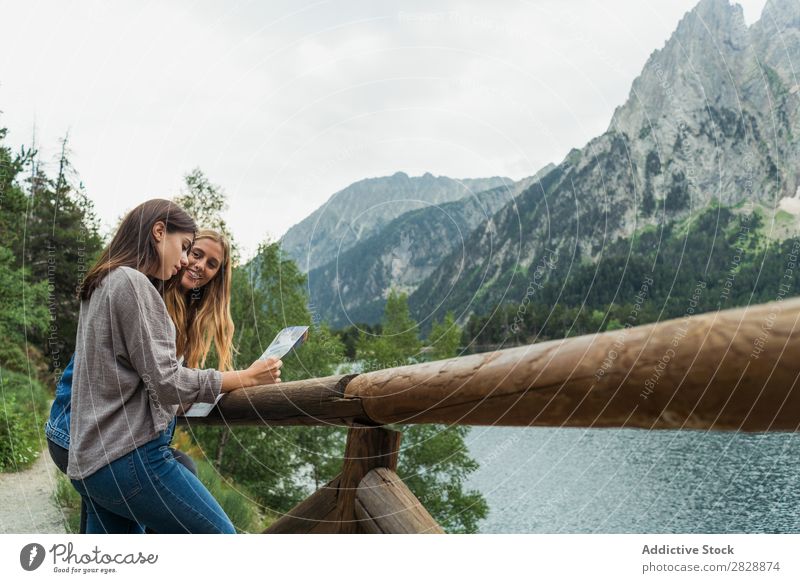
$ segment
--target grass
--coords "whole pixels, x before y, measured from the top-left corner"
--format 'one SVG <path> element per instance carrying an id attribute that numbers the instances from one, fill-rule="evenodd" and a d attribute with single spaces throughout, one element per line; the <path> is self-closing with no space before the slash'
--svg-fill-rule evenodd
<path id="1" fill-rule="evenodd" d="M 198 468 L 198 477 L 222 507 L 239 532 L 262 532 L 276 518 L 267 513 L 263 512 L 260 506 L 249 492 L 229 478 L 222 476 L 204 454 L 201 448 L 196 445 L 188 433 L 181 428 L 177 428 L 172 442 L 172 446 L 191 456 Z"/>
<path id="2" fill-rule="evenodd" d="M 793 223 L 795 220 L 795 216 L 785 210 L 779 209 L 775 215 L 775 219 L 776 223 Z"/>
<path id="3" fill-rule="evenodd" d="M 199 478 L 222 507 L 239 532 L 248 533 L 257 533 L 262 532 L 276 519 L 262 512 L 259 505 L 248 492 L 230 480 L 221 476 L 217 470 L 206 460 L 196 460 Z"/>
<path id="4" fill-rule="evenodd" d="M 79 533 L 81 497 L 72 485 L 69 479 L 63 474 L 59 472 L 56 479 L 56 489 L 53 495 L 56 505 L 60 508 L 65 519 L 65 529 L 68 534 Z"/>
<path id="5" fill-rule="evenodd" d="M 35 379 L 0 367 L 0 443 L 0 472 L 17 472 L 27 469 L 38 459 L 44 439 L 44 425 L 48 410 L 49 396 L 43 385 Z"/>

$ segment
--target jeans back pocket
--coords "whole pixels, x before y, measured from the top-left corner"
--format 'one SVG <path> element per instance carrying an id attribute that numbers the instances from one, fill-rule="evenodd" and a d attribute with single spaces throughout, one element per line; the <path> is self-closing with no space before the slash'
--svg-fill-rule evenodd
<path id="1" fill-rule="evenodd" d="M 89 497 L 95 500 L 102 505 L 117 505 L 125 503 L 140 492 L 142 488 L 135 466 L 134 453 L 133 452 L 105 466 L 84 480 L 83 484 Z"/>

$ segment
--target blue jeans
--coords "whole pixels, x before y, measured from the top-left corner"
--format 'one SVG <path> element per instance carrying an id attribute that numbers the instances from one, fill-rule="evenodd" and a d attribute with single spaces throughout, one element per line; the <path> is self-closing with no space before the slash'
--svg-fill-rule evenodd
<path id="1" fill-rule="evenodd" d="M 83 480 L 70 480 L 80 494 L 87 509 L 87 533 L 143 533 L 146 526 L 159 533 L 236 533 L 235 528 L 221 507 L 197 477 L 175 459 L 169 446 L 172 434 L 169 426 L 158 437 L 107 465 Z"/>

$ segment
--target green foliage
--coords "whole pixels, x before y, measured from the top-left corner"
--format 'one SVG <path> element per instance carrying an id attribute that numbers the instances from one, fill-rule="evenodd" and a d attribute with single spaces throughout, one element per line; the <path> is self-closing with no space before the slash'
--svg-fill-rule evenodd
<path id="1" fill-rule="evenodd" d="M 49 396 L 41 381 L 50 379 L 46 369 L 59 369 L 67 359 L 60 356 L 73 351 L 79 306 L 75 292 L 80 276 L 81 257 L 89 261 L 100 245 L 91 206 L 79 187 L 74 186 L 74 173 L 68 159 L 67 140 L 63 141 L 57 176 L 52 180 L 39 168 L 33 151 L 23 149 L 15 155 L 2 143 L 7 131 L 0 127 L 0 227 L 3 233 L 0 257 L 0 387 L 2 394 L 0 429 L 0 471 L 17 471 L 27 468 L 38 458 L 43 442 L 43 430 Z M 29 186 L 29 193 L 22 190 L 24 182 Z"/>
<path id="2" fill-rule="evenodd" d="M 453 357 L 457 355 L 461 340 L 462 330 L 456 325 L 454 314 L 448 310 L 442 322 L 434 324 L 429 335 L 429 341 L 431 348 L 430 356 L 432 360 L 439 360 Z"/>
<path id="3" fill-rule="evenodd" d="M 464 440 L 470 428 L 462 426 L 426 425 L 411 425 L 403 428 L 403 441 L 398 466 L 398 473 L 409 487 L 447 532 L 475 532 L 479 520 L 488 514 L 488 506 L 478 491 L 465 492 L 463 486 L 465 478 L 479 467 L 476 461 L 470 458 Z M 419 354 L 420 342 L 417 335 L 417 324 L 409 315 L 406 295 L 392 291 L 387 301 L 383 321 L 383 335 L 359 338 L 357 356 L 369 366 L 378 369 L 400 366 L 408 363 Z M 456 325 L 452 314 L 448 314 L 442 323 L 434 326 L 430 337 L 434 342 L 436 358 L 448 358 L 456 355 L 461 332 Z"/>
<path id="4" fill-rule="evenodd" d="M 268 522 L 260 511 L 258 503 L 247 490 L 230 479 L 223 476 L 208 462 L 204 460 L 196 460 L 199 478 L 226 513 L 238 531 L 254 533 L 261 532 L 268 526 Z"/>
<path id="5" fill-rule="evenodd" d="M 422 345 L 418 336 L 418 325 L 410 316 L 407 294 L 398 292 L 392 288 L 389 293 L 386 304 L 382 324 L 382 333 L 377 336 L 360 335 L 356 344 L 357 358 L 362 361 L 364 370 L 375 370 L 400 366 L 414 360 L 418 357 Z"/>
<path id="6" fill-rule="evenodd" d="M 779 297 L 790 298 L 800 293 L 800 270 L 790 268 L 796 239 L 770 242 L 764 234 L 764 219 L 758 211 L 738 212 L 724 206 L 713 206 L 685 221 L 664 224 L 662 228 L 644 230 L 631 239 L 622 239 L 608 246 L 596 264 L 572 266 L 568 274 L 560 273 L 546 284 L 536 300 L 524 306 L 510 303 L 499 306 L 492 316 L 472 316 L 465 327 L 464 340 L 482 346 L 537 342 L 649 323 L 685 315 L 690 300 L 701 285 L 693 314 L 772 301 Z"/>
<path id="7" fill-rule="evenodd" d="M 32 155 L 31 151 L 22 150 L 19 154 L 13 154 L 9 148 L 2 143 L 8 133 L 5 128 L 0 127 L 0 230 L 3 234 L 3 245 L 10 249 L 15 250 L 21 247 L 22 237 L 25 231 L 24 224 L 28 201 L 18 182 L 18 178 L 25 168 L 31 163 Z"/>
<path id="8" fill-rule="evenodd" d="M 348 359 L 355 360 L 357 352 L 357 343 L 360 336 L 363 333 L 367 335 L 380 335 L 382 332 L 382 327 L 380 324 L 374 325 L 363 323 L 358 323 L 346 327 L 335 332 L 344 346 L 344 356 Z"/>
<path id="9" fill-rule="evenodd" d="M 221 186 L 214 184 L 208 179 L 200 168 L 195 168 L 184 176 L 184 184 L 181 194 L 173 199 L 192 216 L 200 229 L 212 229 L 224 234 L 230 243 L 234 264 L 239 260 L 239 251 L 223 215 L 228 209 L 227 196 Z"/>
<path id="10" fill-rule="evenodd" d="M 651 150 L 646 157 L 645 168 L 647 178 L 657 175 L 661 173 L 661 161 L 657 151 L 655 150 Z"/>
<path id="11" fill-rule="evenodd" d="M 402 351 L 407 357 L 415 357 L 421 348 L 421 343 L 418 337 L 417 324 L 410 316 L 408 305 L 408 296 L 404 293 L 399 293 L 391 289 L 387 299 L 383 322 L 383 336 L 390 339 L 393 348 L 398 352 Z"/>
<path id="12" fill-rule="evenodd" d="M 283 258 L 278 243 L 261 245 L 256 256 L 247 267 L 238 269 L 234 275 L 232 312 L 237 328 L 235 341 L 239 352 L 237 366 L 246 366 L 261 355 L 278 331 L 284 327 L 294 325 L 311 325 L 308 341 L 299 349 L 285 360 L 282 376 L 286 381 L 332 374 L 335 367 L 343 357 L 343 345 L 324 323 L 317 326 L 308 307 L 308 297 L 306 291 L 306 277 L 291 260 Z"/>
<path id="13" fill-rule="evenodd" d="M 19 471 L 28 467 L 38 458 L 44 438 L 43 427 L 47 413 L 48 395 L 41 383 L 24 375 L 0 368 L 0 395 L 2 406 L 2 419 L 0 419 L 0 472 Z"/>
<path id="14" fill-rule="evenodd" d="M 195 168 L 184 176 L 184 187 L 182 193 L 174 200 L 194 218 L 200 228 L 205 228 L 217 230 L 230 238 L 230 232 L 222 215 L 228 208 L 227 198 L 221 187 L 210 182 L 200 168 Z"/>
<path id="15" fill-rule="evenodd" d="M 478 463 L 470 457 L 464 441 L 470 428 L 466 426 L 451 426 L 431 424 L 408 426 L 403 433 L 403 443 L 398 470 L 398 474 L 436 520 L 448 533 L 477 533 L 478 521 L 488 515 L 488 505 L 480 492 L 474 490 L 464 491 L 463 484 L 468 475 L 478 469 Z"/>
<path id="16" fill-rule="evenodd" d="M 668 211 L 679 211 L 689 207 L 690 199 L 689 185 L 682 171 L 672 174 L 672 181 L 664 202 L 664 208 Z"/>
<path id="17" fill-rule="evenodd" d="M 195 434 L 206 459 L 214 463 L 215 468 L 224 475 L 232 478 L 249 490 L 258 501 L 266 507 L 275 511 L 286 511 L 303 498 L 305 491 L 295 478 L 298 468 L 293 458 L 292 445 L 282 431 L 271 428 L 249 427 L 232 427 L 230 428 L 200 428 Z"/>
<path id="18" fill-rule="evenodd" d="M 51 369 L 58 369 L 65 366 L 74 350 L 80 304 L 76 291 L 83 278 L 102 248 L 102 241 L 97 231 L 91 203 L 81 192 L 72 191 L 62 185 L 58 191 L 54 183 L 41 179 L 37 192 L 32 196 L 26 228 L 27 232 L 25 252 L 27 265 L 31 266 L 31 278 L 47 286 L 46 308 L 50 316 L 50 325 L 47 335 L 37 335 L 33 339 L 50 359 Z"/>
<path id="19" fill-rule="evenodd" d="M 80 530 L 80 522 L 81 496 L 73 486 L 70 481 L 64 474 L 60 472 L 56 474 L 56 488 L 53 494 L 53 498 L 56 505 L 61 510 L 64 521 L 65 531 L 69 534 L 78 534 Z"/>
<path id="20" fill-rule="evenodd" d="M 648 180 L 647 180 L 643 191 L 641 211 L 643 215 L 647 217 L 652 215 L 656 205 L 655 200 L 652 183 Z"/>
<path id="21" fill-rule="evenodd" d="M 793 224 L 795 220 L 794 215 L 783 210 L 778 210 L 775 214 L 775 220 L 777 224 L 785 225 L 786 224 Z"/>
<path id="22" fill-rule="evenodd" d="M 717 107 L 713 105 L 709 105 L 706 109 L 708 113 L 708 118 L 700 122 L 700 132 L 706 135 L 715 143 L 724 137 L 740 141 L 745 138 L 745 118 L 743 113 L 724 107 Z"/>
<path id="23" fill-rule="evenodd" d="M 48 367 L 56 371 L 65 365 L 74 348 L 79 309 L 76 288 L 102 246 L 92 205 L 77 181 L 68 156 L 67 140 L 64 139 L 57 174 L 53 179 L 45 174 L 30 150 L 14 156 L 0 144 L 0 164 L 3 168 L 0 180 L 0 221 L 4 234 L 2 245 L 11 252 L 12 260 L 4 256 L 0 269 L 14 271 L 16 290 L 4 293 L 19 296 L 17 308 L 31 314 L 26 340 L 43 355 L 49 356 Z M 43 295 L 37 290 L 29 294 L 29 281 L 45 290 Z M 40 325 L 42 310 L 49 316 L 44 326 Z M 25 193 L 20 185 L 24 178 L 30 192 Z M 31 171 L 28 177 L 22 176 L 25 170 Z M 0 134 L 0 140 L 5 134 L 4 129 Z"/>
<path id="24" fill-rule="evenodd" d="M 295 453 L 298 469 L 298 479 L 311 487 L 303 489 L 307 494 L 318 489 L 328 482 L 341 471 L 346 442 L 347 433 L 345 428 L 326 426 L 316 426 L 312 427 L 291 427 L 284 430 L 289 434 L 287 440 L 296 448 Z"/>
<path id="25" fill-rule="evenodd" d="M 0 347 L 0 366 L 19 372 L 27 372 L 29 368 L 28 355 L 28 334 L 44 335 L 49 325 L 49 315 L 47 309 L 47 287 L 45 282 L 31 284 L 26 270 L 16 267 L 12 252 L 4 247 L 0 246 L 0 338 L 4 339 Z"/>

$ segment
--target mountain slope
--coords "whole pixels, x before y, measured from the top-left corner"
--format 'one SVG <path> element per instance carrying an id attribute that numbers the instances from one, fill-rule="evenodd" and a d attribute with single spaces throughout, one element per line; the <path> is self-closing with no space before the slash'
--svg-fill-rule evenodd
<path id="1" fill-rule="evenodd" d="M 443 310 L 455 309 L 462 323 L 470 313 L 490 313 L 501 301 L 520 302 L 536 293 L 536 285 L 554 271 L 547 264 L 569 265 L 573 262 L 596 262 L 608 244 L 647 225 L 661 225 L 708 206 L 714 199 L 731 206 L 746 201 L 775 209 L 781 199 L 796 196 L 800 168 L 798 86 L 791 66 L 800 61 L 800 3 L 788 0 L 769 1 L 759 23 L 745 27 L 740 6 L 730 6 L 726 0 L 703 0 L 682 19 L 663 49 L 654 52 L 635 81 L 627 102 L 616 110 L 608 130 L 579 150 L 573 150 L 555 170 L 499 211 L 469 238 L 463 254 L 451 254 L 412 295 L 409 301 L 417 319 L 438 318 Z"/>
<path id="2" fill-rule="evenodd" d="M 389 223 L 375 234 L 362 240 L 326 264 L 311 271 L 307 276 L 311 302 L 318 310 L 320 317 L 336 327 L 354 322 L 377 323 L 381 317 L 384 301 L 392 287 L 410 294 L 436 267 L 442 258 L 455 249 L 461 249 L 470 233 L 511 200 L 555 166 L 549 165 L 533 176 L 509 185 L 466 196 L 456 201 L 409 211 Z"/>
<path id="3" fill-rule="evenodd" d="M 514 183 L 511 179 L 500 177 L 469 179 L 453 179 L 428 173 L 418 177 L 410 177 L 401 171 L 391 176 L 361 180 L 336 193 L 323 205 L 286 232 L 280 241 L 283 252 L 296 262 L 300 269 L 307 272 L 328 262 L 360 241 L 376 233 L 389 222 L 406 212 L 433 204 L 440 204 L 456 200 L 471 194 Z"/>

